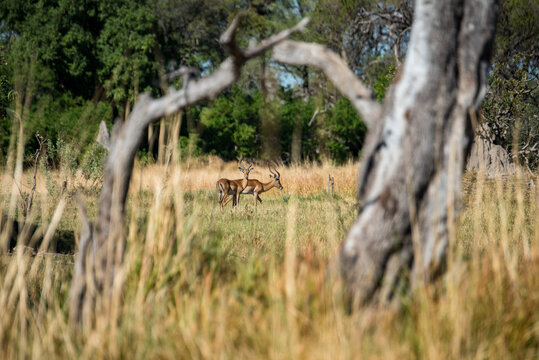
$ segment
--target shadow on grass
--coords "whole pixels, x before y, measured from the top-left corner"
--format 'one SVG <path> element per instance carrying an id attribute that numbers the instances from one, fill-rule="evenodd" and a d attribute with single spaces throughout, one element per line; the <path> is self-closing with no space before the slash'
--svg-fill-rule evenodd
<path id="1" fill-rule="evenodd" d="M 19 243 L 23 246 L 32 248 L 34 252 L 37 252 L 43 241 L 46 229 L 40 228 L 36 223 L 26 223 L 9 217 L 3 214 L 1 222 L 3 228 L 11 227 L 11 233 L 8 240 L 9 250 L 11 253 Z M 49 247 L 50 251 L 63 254 L 71 254 L 75 252 L 75 235 L 73 230 L 61 230 L 57 229 L 54 234 Z"/>

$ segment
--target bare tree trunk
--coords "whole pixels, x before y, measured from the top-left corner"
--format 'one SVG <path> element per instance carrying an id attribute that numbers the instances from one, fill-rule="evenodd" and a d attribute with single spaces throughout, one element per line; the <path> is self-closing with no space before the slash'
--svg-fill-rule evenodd
<path id="1" fill-rule="evenodd" d="M 180 134 L 181 123 L 182 115 L 182 111 L 179 112 L 173 116 L 173 117 L 170 135 L 168 143 L 171 148 L 170 150 L 172 154 L 172 159 L 173 163 L 177 163 L 179 161 L 178 146 Z"/>
<path id="2" fill-rule="evenodd" d="M 294 120 L 292 135 L 291 150 L 291 164 L 299 164 L 301 161 L 301 151 L 302 139 L 303 125 L 302 121 L 303 121 L 301 114 L 296 114 Z"/>
<path id="3" fill-rule="evenodd" d="M 166 156 L 165 152 L 165 148 L 166 144 L 165 145 L 166 130 L 167 132 L 166 125 L 166 120 L 167 119 L 163 118 L 160 121 L 159 131 L 158 144 L 158 159 L 157 163 L 163 165 L 165 162 Z"/>
<path id="4" fill-rule="evenodd" d="M 340 255 L 341 272 L 355 304 L 373 301 L 385 302 L 391 299 L 400 285 L 430 280 L 443 270 L 452 233 L 460 191 L 460 182 L 471 134 L 468 116 L 474 115 L 484 95 L 495 23 L 497 0 L 467 0 L 437 1 L 417 0 L 413 25 L 407 57 L 386 97 L 384 105 L 379 108 L 372 99 L 372 94 L 353 75 L 344 63 L 334 54 L 318 45 L 287 41 L 275 47 L 273 56 L 276 60 L 297 65 L 307 64 L 321 68 L 342 93 L 351 100 L 370 128 L 366 141 L 358 178 L 358 195 L 361 208 L 357 219 L 344 240 Z"/>
<path id="5" fill-rule="evenodd" d="M 278 110 L 279 106 L 275 98 L 275 87 L 272 80 L 275 80 L 266 75 L 267 67 L 266 59 L 262 59 L 261 66 L 261 71 L 260 84 L 263 97 L 263 105 L 259 112 L 260 120 L 260 136 L 262 157 L 268 159 L 274 159 L 279 158 L 280 153 L 278 143 L 279 145 L 280 122 L 280 118 Z"/>
<path id="6" fill-rule="evenodd" d="M 367 139 L 358 180 L 358 196 L 362 207 L 358 218 L 346 237 L 341 250 L 341 271 L 357 302 L 369 301 L 374 297 L 383 302 L 391 299 L 400 282 L 410 280 L 414 283 L 431 279 L 443 271 L 460 193 L 460 180 L 467 156 L 471 134 L 468 116 L 475 113 L 484 95 L 495 22 L 495 0 L 470 1 L 417 1 L 409 49 L 403 68 L 387 96 L 382 118 L 371 130 Z"/>
<path id="7" fill-rule="evenodd" d="M 302 159 L 301 158 L 301 154 L 303 130 L 303 119 L 302 114 L 297 113 L 294 119 L 292 135 L 291 150 L 291 162 L 294 164 L 300 163 Z M 307 102 L 309 100 L 310 96 L 309 74 L 307 66 L 302 66 L 300 70 L 303 83 L 302 84 L 302 95 L 303 101 Z"/>

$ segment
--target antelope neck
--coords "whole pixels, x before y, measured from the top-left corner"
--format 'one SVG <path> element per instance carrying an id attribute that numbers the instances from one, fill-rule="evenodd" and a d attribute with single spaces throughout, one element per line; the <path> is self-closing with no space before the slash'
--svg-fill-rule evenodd
<path id="1" fill-rule="evenodd" d="M 269 190 L 274 187 L 275 187 L 276 183 L 273 179 L 272 181 L 271 181 L 267 183 L 262 183 L 262 185 L 264 192 L 268 191 Z"/>

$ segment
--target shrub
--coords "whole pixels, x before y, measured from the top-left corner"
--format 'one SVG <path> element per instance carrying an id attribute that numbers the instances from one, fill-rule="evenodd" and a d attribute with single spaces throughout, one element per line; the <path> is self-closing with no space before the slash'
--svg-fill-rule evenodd
<path id="1" fill-rule="evenodd" d="M 108 152 L 103 147 L 96 143 L 93 143 L 88 149 L 83 156 L 81 160 L 80 168 L 84 177 L 90 180 L 94 180 L 101 179 L 104 171 L 103 168 L 104 161 Z"/>

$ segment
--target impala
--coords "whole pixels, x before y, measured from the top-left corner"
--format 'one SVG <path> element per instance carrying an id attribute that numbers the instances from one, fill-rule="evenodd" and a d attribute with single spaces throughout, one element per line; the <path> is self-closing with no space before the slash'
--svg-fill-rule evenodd
<path id="1" fill-rule="evenodd" d="M 251 161 L 249 161 L 249 165 L 247 169 L 243 166 L 243 157 L 239 164 L 239 170 L 244 174 L 244 178 L 242 179 L 231 180 L 223 178 L 219 179 L 216 184 L 217 189 L 219 194 L 219 203 L 222 209 L 232 198 L 233 202 L 233 207 L 237 206 L 239 202 L 239 197 L 242 190 L 247 186 L 248 182 L 248 176 L 250 172 L 254 169 Z M 232 196 L 227 200 L 228 195 Z"/>
<path id="2" fill-rule="evenodd" d="M 268 166 L 270 173 L 270 177 L 272 180 L 266 183 L 263 183 L 256 179 L 248 179 L 247 184 L 240 193 L 243 194 L 252 194 L 254 197 L 254 203 L 256 207 L 258 201 L 262 204 L 262 200 L 259 195 L 262 193 L 266 192 L 272 188 L 276 187 L 280 190 L 284 189 L 283 188 L 280 182 L 280 173 L 274 168 L 273 170 Z"/>

